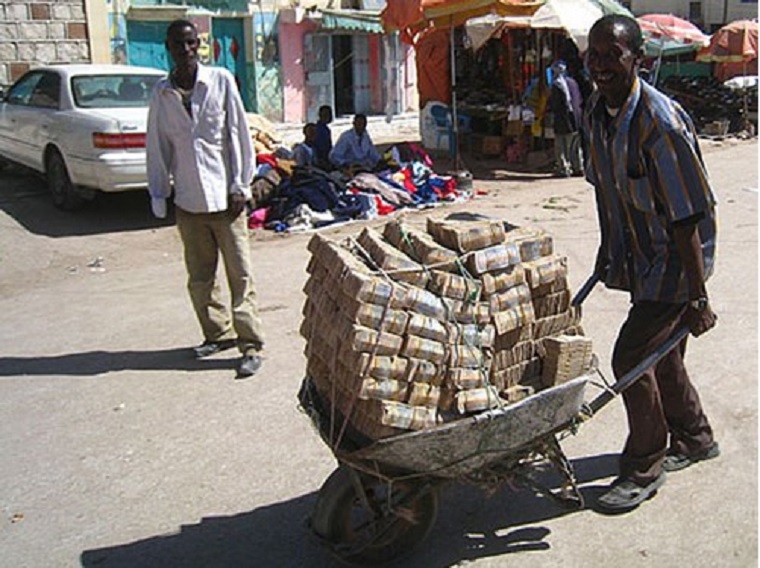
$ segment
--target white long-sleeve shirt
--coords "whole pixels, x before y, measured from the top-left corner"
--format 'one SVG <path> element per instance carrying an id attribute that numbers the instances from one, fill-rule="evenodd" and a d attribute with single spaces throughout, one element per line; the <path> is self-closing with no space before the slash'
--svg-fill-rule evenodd
<path id="1" fill-rule="evenodd" d="M 183 210 L 193 213 L 219 212 L 228 209 L 228 194 L 241 192 L 248 200 L 251 196 L 250 185 L 255 171 L 255 156 L 242 101 L 232 73 L 222 68 L 199 65 L 191 101 L 191 115 L 184 108 L 180 94 L 172 85 L 168 76 L 157 84 L 150 101 L 146 142 L 148 188 L 155 216 L 162 217 L 166 215 L 166 199 L 170 196 L 173 182 L 175 204 Z"/>
<path id="2" fill-rule="evenodd" d="M 374 167 L 381 158 L 375 147 L 369 134 L 366 130 L 359 136 L 354 127 L 341 134 L 338 140 L 330 152 L 329 158 L 334 165 L 340 167 L 355 165 L 360 165 L 369 169 Z"/>

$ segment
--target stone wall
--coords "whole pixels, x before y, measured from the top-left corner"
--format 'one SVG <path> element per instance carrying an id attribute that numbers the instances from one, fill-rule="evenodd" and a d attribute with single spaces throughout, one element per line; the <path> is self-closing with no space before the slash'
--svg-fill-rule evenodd
<path id="1" fill-rule="evenodd" d="M 43 64 L 62 63 L 88 63 L 91 59 L 88 38 L 88 30 L 85 12 L 85 0 L 0 0 L 0 85 L 9 85 L 29 69 Z"/>

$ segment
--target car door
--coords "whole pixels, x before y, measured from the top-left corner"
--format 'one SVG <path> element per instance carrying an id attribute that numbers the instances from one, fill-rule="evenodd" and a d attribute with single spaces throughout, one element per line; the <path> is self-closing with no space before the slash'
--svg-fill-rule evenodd
<path id="1" fill-rule="evenodd" d="M 21 162 L 23 156 L 29 154 L 28 142 L 22 138 L 18 128 L 37 84 L 42 78 L 42 72 L 29 72 L 12 85 L 0 106 L 0 155 L 14 161 Z"/>
<path id="2" fill-rule="evenodd" d="M 56 116 L 60 112 L 61 92 L 61 76 L 55 71 L 43 71 L 40 81 L 36 84 L 29 102 L 25 110 L 26 115 L 19 126 L 20 135 L 29 143 L 23 147 L 28 148 L 28 154 L 23 157 L 27 165 L 39 171 L 44 171 L 44 153 L 47 146 L 51 141 L 56 142 L 58 134 L 56 126 Z"/>
<path id="3" fill-rule="evenodd" d="M 55 71 L 32 72 L 28 82 L 20 82 L 9 90 L 0 136 L 7 145 L 8 157 L 15 161 L 39 171 L 44 171 L 43 157 L 45 148 L 53 136 L 55 117 L 60 108 L 61 88 L 60 76 Z"/>

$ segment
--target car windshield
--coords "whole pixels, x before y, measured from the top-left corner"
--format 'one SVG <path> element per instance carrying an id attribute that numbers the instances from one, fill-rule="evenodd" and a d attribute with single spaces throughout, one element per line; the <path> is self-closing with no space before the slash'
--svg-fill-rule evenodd
<path id="1" fill-rule="evenodd" d="M 148 75 L 127 74 L 123 75 L 94 75 L 73 77 L 71 81 L 73 98 L 76 106 L 82 108 L 146 107 L 153 87 L 161 77 L 157 75 Z"/>

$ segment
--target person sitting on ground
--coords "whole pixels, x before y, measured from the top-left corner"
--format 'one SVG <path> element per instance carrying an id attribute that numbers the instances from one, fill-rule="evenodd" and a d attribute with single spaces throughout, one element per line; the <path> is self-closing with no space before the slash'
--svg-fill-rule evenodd
<path id="1" fill-rule="evenodd" d="M 296 166 L 305 167 L 311 167 L 317 165 L 316 147 L 317 127 L 315 123 L 308 123 L 303 127 L 304 141 L 296 145 L 293 150 L 294 157 Z"/>
<path id="2" fill-rule="evenodd" d="M 381 161 L 381 157 L 374 145 L 370 136 L 366 130 L 367 118 L 365 114 L 356 114 L 353 121 L 353 128 L 342 133 L 329 155 L 331 162 L 336 168 L 353 174 L 360 171 L 375 172 Z"/>
<path id="3" fill-rule="evenodd" d="M 318 120 L 316 124 L 316 137 L 315 141 L 316 161 L 317 166 L 323 169 L 327 170 L 331 169 L 329 155 L 333 147 L 331 130 L 328 124 L 332 122 L 333 116 L 331 106 L 324 105 L 319 108 L 318 115 Z"/>

